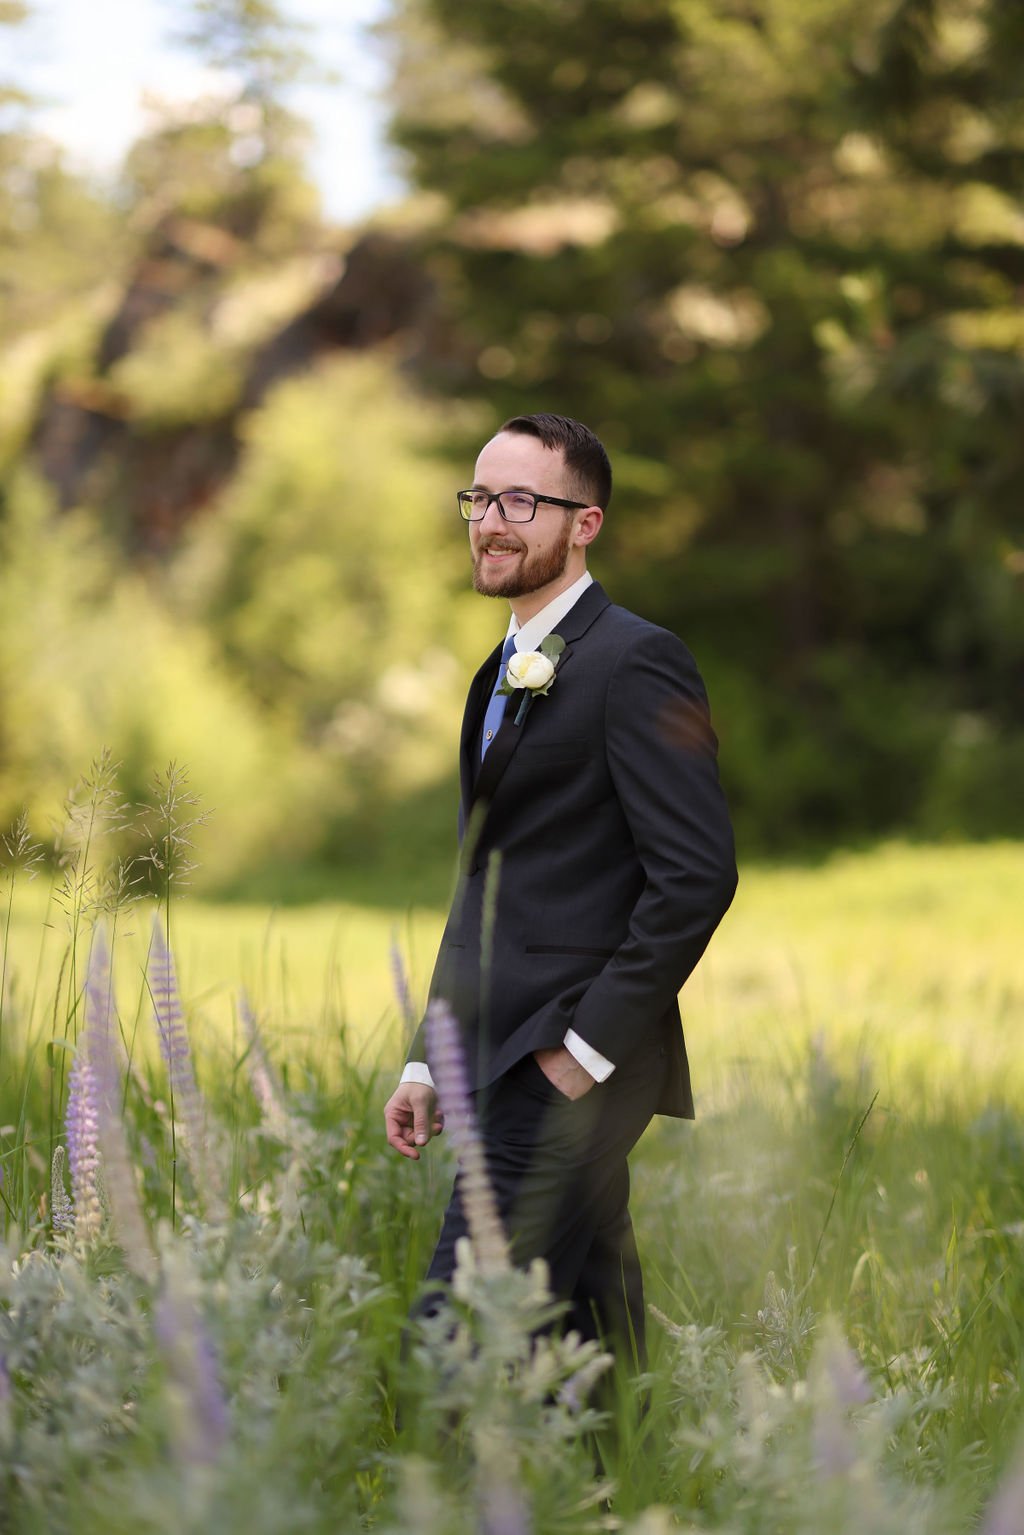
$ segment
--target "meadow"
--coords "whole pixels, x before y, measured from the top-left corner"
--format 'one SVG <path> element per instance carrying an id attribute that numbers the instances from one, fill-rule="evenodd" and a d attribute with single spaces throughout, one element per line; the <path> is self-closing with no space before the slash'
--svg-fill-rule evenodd
<path id="1" fill-rule="evenodd" d="M 379 1113 L 401 1063 L 404 1017 L 394 984 L 396 953 L 418 1009 L 443 911 L 351 902 L 269 910 L 178 896 L 154 909 L 178 965 L 163 957 L 152 903 L 101 899 L 82 862 L 64 901 L 12 868 L 4 881 L 0 1100 L 3 1254 L 0 1276 L 0 1531 L 371 1530 L 445 1534 L 618 1529 L 649 1535 L 680 1529 L 746 1533 L 1024 1530 L 1020 1384 L 1024 1365 L 1024 1067 L 1021 1060 L 1023 862 L 1019 845 L 916 847 L 893 844 L 800 866 L 746 868 L 735 905 L 682 998 L 699 1114 L 695 1125 L 656 1120 L 635 1153 L 633 1206 L 651 1302 L 649 1371 L 608 1373 L 589 1347 L 534 1331 L 550 1314 L 542 1272 L 515 1274 L 468 1253 L 448 1315 L 409 1335 L 402 1326 L 431 1245 L 453 1165 L 450 1138 L 412 1166 L 385 1147 Z M 98 920 L 112 951 L 113 982 L 91 937 Z"/>

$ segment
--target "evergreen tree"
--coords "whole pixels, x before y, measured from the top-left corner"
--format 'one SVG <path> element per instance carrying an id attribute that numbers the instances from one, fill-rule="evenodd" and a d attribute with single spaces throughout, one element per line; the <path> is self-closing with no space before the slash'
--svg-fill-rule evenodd
<path id="1" fill-rule="evenodd" d="M 456 340 L 432 371 L 435 386 L 488 392 L 497 416 L 534 405 L 577 413 L 605 436 L 619 469 L 619 490 L 601 545 L 617 594 L 687 635 L 705 661 L 718 697 L 733 797 L 748 833 L 768 844 L 955 815 L 978 830 L 1021 816 L 1017 780 L 1024 631 L 1018 594 L 1024 539 L 1024 337 L 1015 298 L 1024 256 L 1018 199 L 1024 176 L 1024 113 L 1019 92 L 1024 12 L 1007 0 L 776 0 L 491 0 L 402 0 L 392 31 L 397 104 L 392 131 L 416 183 L 444 207 L 426 242 Z"/>

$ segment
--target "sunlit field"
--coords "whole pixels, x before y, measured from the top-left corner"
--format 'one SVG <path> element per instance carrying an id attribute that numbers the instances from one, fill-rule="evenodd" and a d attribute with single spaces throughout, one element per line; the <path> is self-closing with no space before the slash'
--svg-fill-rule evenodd
<path id="1" fill-rule="evenodd" d="M 695 1081 L 705 1112 L 752 1075 L 785 1076 L 804 1059 L 810 1041 L 848 1070 L 863 1068 L 880 1088 L 913 1095 L 915 1113 L 930 1103 L 973 1105 L 1024 1096 L 1024 1054 L 1018 1044 L 1024 1005 L 1024 857 L 1017 843 L 978 848 L 885 846 L 867 853 L 841 855 L 819 866 L 744 869 L 735 902 L 681 999 Z M 441 909 L 364 907 L 340 902 L 276 908 L 207 903 L 184 893 L 173 904 L 170 936 L 199 1054 L 231 1047 L 236 1035 L 237 995 L 244 988 L 267 1036 L 279 1036 L 284 1048 L 314 1048 L 327 1068 L 354 1061 L 389 1069 L 403 1058 L 391 958 L 397 949 L 418 1002 L 425 994 L 444 915 Z M 68 944 L 69 918 L 39 878 L 16 891 L 8 947 L 8 989 L 36 1029 L 50 1026 L 53 991 Z M 145 1007 L 143 974 L 153 911 L 135 906 L 117 917 L 119 1001 L 124 1015 Z"/>
<path id="2" fill-rule="evenodd" d="M 85 1006 L 86 913 L 71 966 L 68 917 L 37 882 L 4 887 L 5 983 L 0 1054 L 0 1189 L 6 1246 L 0 1284 L 0 1528 L 13 1530 L 478 1531 L 667 1530 L 965 1532 L 985 1518 L 988 1535 L 1022 1528 L 1024 1502 L 1017 1446 L 1024 1351 L 1024 1069 L 1022 1062 L 1024 860 L 1016 844 L 976 847 L 885 847 L 807 867 L 745 869 L 736 902 L 682 1000 L 699 1113 L 695 1125 L 657 1120 L 635 1153 L 633 1206 L 651 1302 L 649 1375 L 589 1389 L 599 1365 L 571 1339 L 530 1340 L 545 1311 L 543 1276 L 463 1271 L 454 1313 L 403 1342 L 403 1322 L 427 1258 L 451 1170 L 451 1146 L 437 1142 L 419 1166 L 403 1162 L 384 1146 L 379 1112 L 401 1064 L 404 1023 L 393 986 L 396 952 L 421 1003 L 443 912 L 330 905 L 273 910 L 175 899 L 169 928 L 200 1096 L 193 1096 L 186 1037 L 164 1001 L 164 1062 L 153 1020 L 152 908 L 134 905 L 106 922 L 116 976 L 116 1094 L 93 1101 L 103 1171 L 98 1187 L 80 1158 L 51 1185 L 51 1150 L 67 1143 L 66 1100 L 80 1057 L 97 1063 L 103 981 L 94 953 L 92 1002 Z"/>

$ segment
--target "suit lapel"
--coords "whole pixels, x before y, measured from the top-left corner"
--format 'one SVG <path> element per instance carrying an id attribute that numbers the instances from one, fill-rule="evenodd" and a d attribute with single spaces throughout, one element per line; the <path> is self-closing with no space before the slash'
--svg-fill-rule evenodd
<path id="1" fill-rule="evenodd" d="M 477 772 L 474 764 L 470 778 L 470 793 L 466 793 L 467 729 L 475 689 L 483 676 L 484 699 L 474 710 L 475 726 L 469 738 L 469 758 L 478 751 L 477 732 L 486 704 L 488 675 L 493 677 L 501 652 L 500 645 L 478 673 L 471 686 L 463 727 L 462 761 L 463 767 L 462 802 L 468 811 L 477 800 L 490 801 L 521 740 L 536 699 L 528 707 L 522 725 L 515 725 L 515 717 L 523 700 L 522 690 L 510 694 L 501 725 Z M 573 648 L 610 601 L 599 584 L 594 581 L 554 630 L 566 641 L 566 647 L 559 658 L 552 696 L 556 698 L 560 679 L 573 654 Z"/>
<path id="2" fill-rule="evenodd" d="M 470 685 L 464 712 L 460 742 L 460 774 L 461 804 L 468 809 L 474 796 L 474 784 L 480 767 L 478 735 L 496 678 L 505 636 L 491 653 L 475 675 Z"/>

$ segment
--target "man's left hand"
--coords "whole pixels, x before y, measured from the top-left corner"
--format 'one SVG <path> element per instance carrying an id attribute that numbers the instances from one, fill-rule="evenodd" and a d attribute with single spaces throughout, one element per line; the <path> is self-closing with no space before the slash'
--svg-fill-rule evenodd
<path id="1" fill-rule="evenodd" d="M 568 1049 L 564 1046 L 541 1049 L 534 1052 L 534 1057 L 544 1074 L 556 1089 L 571 1101 L 583 1096 L 595 1086 L 595 1078 L 576 1060 Z"/>

